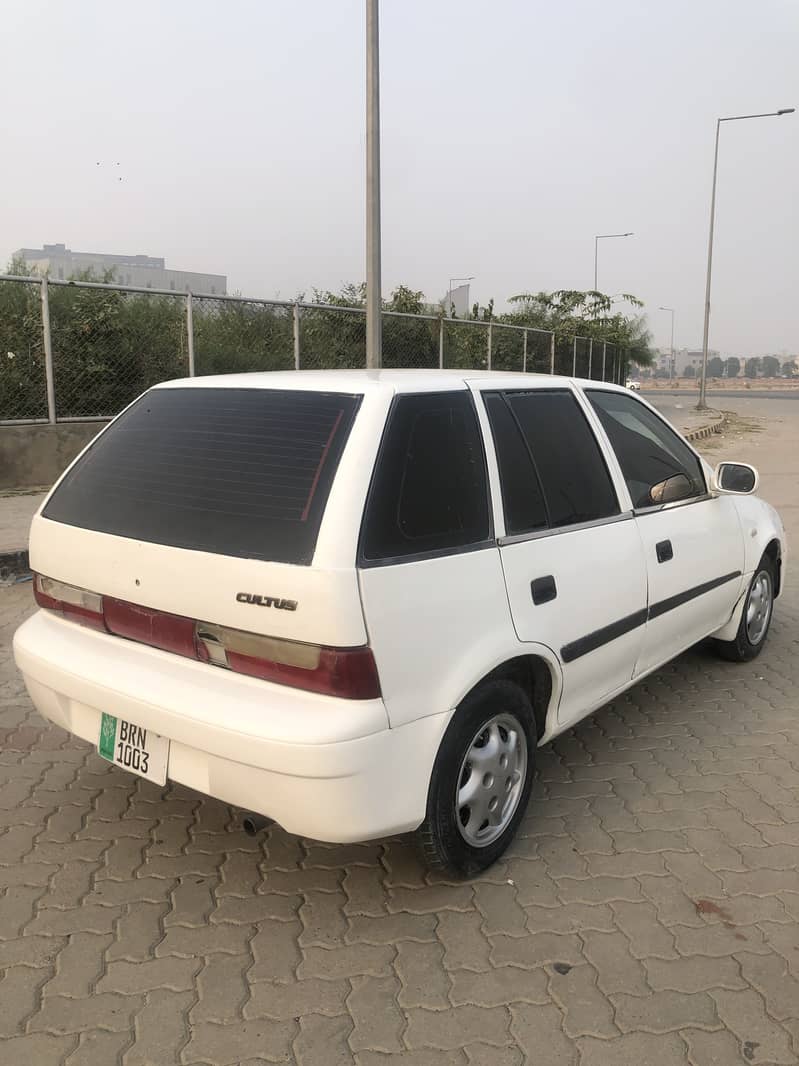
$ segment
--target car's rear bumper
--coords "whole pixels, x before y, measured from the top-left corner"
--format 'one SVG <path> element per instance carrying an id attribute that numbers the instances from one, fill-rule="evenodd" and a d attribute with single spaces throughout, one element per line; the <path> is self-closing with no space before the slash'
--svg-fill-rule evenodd
<path id="1" fill-rule="evenodd" d="M 96 746 L 103 710 L 171 739 L 167 778 L 232 804 L 267 815 L 291 832 L 331 842 L 363 840 L 413 829 L 424 817 L 430 772 L 449 714 L 432 715 L 397 729 L 389 729 L 383 701 L 342 700 L 274 685 L 83 628 L 41 610 L 22 625 L 14 637 L 14 655 L 35 706 L 46 718 Z"/>

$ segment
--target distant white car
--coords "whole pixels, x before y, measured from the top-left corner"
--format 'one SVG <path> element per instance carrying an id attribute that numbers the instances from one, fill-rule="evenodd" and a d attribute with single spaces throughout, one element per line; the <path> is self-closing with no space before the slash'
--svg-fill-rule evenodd
<path id="1" fill-rule="evenodd" d="M 709 634 L 723 655 L 739 663 L 755 658 L 766 640 L 786 557 L 783 527 L 774 510 L 754 495 L 758 474 L 746 464 L 722 463 L 714 472 L 650 405 L 613 384 L 517 374 L 408 370 L 263 373 L 169 381 L 150 390 L 111 423 L 64 474 L 32 522 L 30 553 L 38 611 L 15 633 L 14 654 L 34 704 L 45 717 L 97 746 L 102 757 L 149 780 L 148 800 L 169 780 L 273 819 L 290 832 L 333 843 L 363 840 L 416 830 L 428 862 L 462 875 L 483 870 L 503 852 L 526 815 L 538 748 Z"/>
<path id="2" fill-rule="evenodd" d="M 626 388 L 636 391 L 640 391 L 641 386 L 640 381 L 632 379 L 628 379 L 626 383 Z"/>

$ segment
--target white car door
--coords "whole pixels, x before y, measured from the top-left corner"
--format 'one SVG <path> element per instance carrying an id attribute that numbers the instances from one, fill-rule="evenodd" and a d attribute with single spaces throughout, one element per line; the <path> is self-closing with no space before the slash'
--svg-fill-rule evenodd
<path id="1" fill-rule="evenodd" d="M 687 443 L 647 404 L 628 394 L 598 387 L 585 391 L 613 448 L 629 490 L 646 559 L 648 582 L 648 607 L 644 645 L 635 672 L 640 675 L 669 660 L 723 625 L 729 618 L 741 592 L 744 563 L 744 543 L 738 512 L 732 497 L 710 497 L 701 461 Z M 653 503 L 652 488 L 679 476 L 684 478 L 678 500 L 665 503 Z"/>
<path id="2" fill-rule="evenodd" d="M 630 683 L 642 646 L 646 616 L 647 579 L 642 544 L 632 513 L 620 505 L 614 482 L 586 414 L 571 387 L 542 386 L 485 390 L 482 394 L 491 429 L 503 504 L 505 533 L 498 541 L 514 625 L 521 641 L 545 644 L 558 656 L 562 669 L 562 692 L 558 715 L 559 726 L 577 720 Z"/>

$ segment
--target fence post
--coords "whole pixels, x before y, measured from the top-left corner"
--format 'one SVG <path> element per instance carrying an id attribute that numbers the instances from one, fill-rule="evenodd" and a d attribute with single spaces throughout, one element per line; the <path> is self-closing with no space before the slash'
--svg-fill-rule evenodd
<path id="1" fill-rule="evenodd" d="M 577 346 L 577 337 L 575 336 L 573 343 L 573 371 L 572 376 L 576 377 Z"/>
<path id="2" fill-rule="evenodd" d="M 195 376 L 194 334 L 193 327 L 193 299 L 191 291 L 187 291 L 186 298 L 186 316 L 187 338 L 188 372 L 190 377 Z"/>
<path id="3" fill-rule="evenodd" d="M 593 342 L 593 338 L 589 338 L 589 342 L 588 365 L 588 379 L 591 380 L 592 376 L 592 364 Z"/>
<path id="4" fill-rule="evenodd" d="M 607 342 L 603 342 L 602 365 L 602 382 L 606 381 L 606 356 Z"/>
<path id="5" fill-rule="evenodd" d="M 43 340 L 43 346 L 44 350 L 48 420 L 50 424 L 56 424 L 56 417 L 51 329 L 50 322 L 48 284 L 47 278 L 45 275 L 41 281 L 41 305 Z"/>
<path id="6" fill-rule="evenodd" d="M 523 335 L 523 372 L 526 373 L 527 371 L 527 358 L 528 336 L 528 332 L 525 328 Z"/>
<path id="7" fill-rule="evenodd" d="M 555 371 L 555 335 L 554 330 L 551 335 L 550 354 L 550 375 L 554 375 Z"/>
<path id="8" fill-rule="evenodd" d="M 444 327 L 445 319 L 443 313 L 439 321 L 439 368 L 444 369 Z"/>
<path id="9" fill-rule="evenodd" d="M 492 322 L 490 319 L 488 323 L 487 350 L 487 368 L 490 372 L 492 368 Z"/>
<path id="10" fill-rule="evenodd" d="M 300 370 L 300 307 L 298 301 L 293 304 L 293 344 L 294 366 L 295 370 Z"/>

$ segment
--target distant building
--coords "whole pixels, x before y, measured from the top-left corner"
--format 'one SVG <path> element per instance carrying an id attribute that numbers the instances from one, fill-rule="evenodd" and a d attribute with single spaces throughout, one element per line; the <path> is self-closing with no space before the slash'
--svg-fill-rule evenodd
<path id="1" fill-rule="evenodd" d="M 122 255 L 88 252 L 74 252 L 63 244 L 46 244 L 40 249 L 23 248 L 14 253 L 14 257 L 22 259 L 32 268 L 55 279 L 69 279 L 91 270 L 100 279 L 109 271 L 113 271 L 113 280 L 121 285 L 216 295 L 226 295 L 227 277 L 220 275 L 167 269 L 163 258 L 140 255 Z"/>
<path id="2" fill-rule="evenodd" d="M 674 356 L 675 365 L 674 370 L 674 376 L 681 377 L 685 375 L 687 367 L 692 366 L 696 375 L 701 374 L 702 360 L 702 350 L 689 350 L 684 348 L 679 350 L 675 349 Z M 667 374 L 671 373 L 670 368 L 671 354 L 670 349 L 660 348 L 658 352 L 656 363 L 656 370 Z M 708 350 L 708 360 L 719 356 L 719 352 L 715 350 Z"/>

